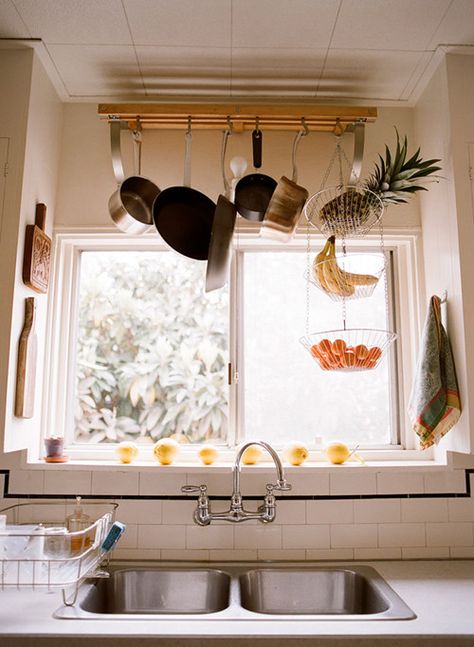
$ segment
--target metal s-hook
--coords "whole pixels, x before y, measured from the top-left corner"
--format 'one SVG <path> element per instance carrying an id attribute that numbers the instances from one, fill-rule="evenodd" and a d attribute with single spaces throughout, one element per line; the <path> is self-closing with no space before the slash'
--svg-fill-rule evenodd
<path id="1" fill-rule="evenodd" d="M 260 131 L 259 124 L 259 116 L 256 116 L 255 123 L 255 131 L 258 135 Z"/>
<path id="2" fill-rule="evenodd" d="M 187 124 L 187 128 L 186 133 L 187 135 L 191 134 L 192 123 L 192 119 L 191 115 L 188 115 Z"/>
<path id="3" fill-rule="evenodd" d="M 305 116 L 301 117 L 301 126 L 302 128 L 301 133 L 301 137 L 305 136 L 309 134 L 309 129 L 306 123 Z"/>

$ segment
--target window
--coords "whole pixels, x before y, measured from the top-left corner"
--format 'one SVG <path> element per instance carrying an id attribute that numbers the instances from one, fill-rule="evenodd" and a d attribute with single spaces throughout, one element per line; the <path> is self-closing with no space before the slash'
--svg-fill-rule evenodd
<path id="1" fill-rule="evenodd" d="M 416 300 L 412 270 L 415 246 L 414 237 L 386 240 L 390 260 L 388 278 L 389 305 L 387 309 L 383 280 L 369 299 L 346 300 L 347 327 L 395 330 L 402 334 L 381 365 L 372 371 L 336 372 L 321 371 L 299 340 L 305 333 L 306 281 L 306 241 L 302 238 L 284 246 L 241 235 L 239 247 L 234 255 L 231 287 L 204 294 L 205 264 L 179 257 L 147 237 L 137 240 L 115 235 L 57 235 L 55 293 L 51 314 L 52 359 L 46 393 L 50 394 L 47 418 L 49 433 L 60 433 L 63 428 L 70 449 L 112 448 L 117 441 L 129 439 L 149 445 L 164 436 L 177 436 L 191 444 L 209 441 L 232 447 L 247 438 L 262 438 L 277 447 L 294 438 L 314 446 L 335 439 L 377 451 L 411 446 L 404 435 L 403 409 L 410 381 L 412 341 L 418 333 L 408 315 Z M 342 328 L 342 303 L 333 301 L 310 285 L 310 332 Z M 359 243 L 361 252 L 372 245 L 367 241 Z M 380 250 L 376 240 L 370 251 Z M 403 290 L 404 300 L 397 296 Z"/>

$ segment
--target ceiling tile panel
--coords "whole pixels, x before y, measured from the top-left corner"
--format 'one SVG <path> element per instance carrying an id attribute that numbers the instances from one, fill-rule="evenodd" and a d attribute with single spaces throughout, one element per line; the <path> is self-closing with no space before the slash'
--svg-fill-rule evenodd
<path id="1" fill-rule="evenodd" d="M 0 0 L 0 38 L 29 38 L 31 35 L 16 9 L 11 0 Z"/>
<path id="2" fill-rule="evenodd" d="M 336 18 L 339 2 L 331 0 L 261 0 L 233 0 L 233 9 L 232 22 L 233 26 L 232 43 L 233 47 L 251 47 L 255 48 L 268 47 L 276 48 L 280 47 L 293 48 L 325 48 L 329 45 L 331 34 Z"/>
<path id="3" fill-rule="evenodd" d="M 230 0 L 160 0 L 123 0 L 135 45 L 187 46 L 230 47 L 231 4 Z"/>
<path id="4" fill-rule="evenodd" d="M 170 47 L 148 46 L 137 46 L 136 50 L 140 66 L 155 66 L 159 67 L 168 66 L 182 66 L 199 67 L 203 66 L 230 67 L 231 61 L 231 55 L 230 48 L 214 48 L 202 46 L 200 47 Z"/>
<path id="5" fill-rule="evenodd" d="M 133 47 L 131 46 L 49 45 L 48 49 L 71 98 L 92 97 L 113 97 L 129 95 L 145 94 Z"/>
<path id="6" fill-rule="evenodd" d="M 352 50 L 349 57 L 347 50 L 331 49 L 328 54 L 324 72 L 319 85 L 317 96 L 322 97 L 360 98 L 375 101 L 379 99 L 397 101 L 412 77 L 424 54 L 416 52 L 359 50 Z"/>
<path id="7" fill-rule="evenodd" d="M 331 47 L 338 49 L 347 48 L 390 50 L 403 50 L 422 51 L 426 49 L 444 14 L 449 6 L 451 0 L 343 0 L 341 9 L 331 43 Z"/>
<path id="8" fill-rule="evenodd" d="M 430 47 L 434 48 L 440 44 L 455 44 L 474 45 L 474 0 L 454 0 L 443 20 L 430 42 Z"/>
<path id="9" fill-rule="evenodd" d="M 121 0 L 14 0 L 17 7 L 32 36 L 43 39 L 46 44 L 131 44 L 131 38 Z"/>

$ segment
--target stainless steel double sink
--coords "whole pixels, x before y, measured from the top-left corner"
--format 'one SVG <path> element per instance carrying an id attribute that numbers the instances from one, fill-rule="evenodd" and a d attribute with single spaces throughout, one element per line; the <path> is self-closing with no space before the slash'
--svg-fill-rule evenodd
<path id="1" fill-rule="evenodd" d="M 86 582 L 80 589 L 76 607 L 61 607 L 55 614 L 56 618 L 115 619 L 175 619 L 180 615 L 188 619 L 211 618 L 229 620 L 257 619 L 263 617 L 289 619 L 297 617 L 332 620 L 393 620 L 412 619 L 417 617 L 376 570 L 367 566 L 316 567 L 304 564 L 296 565 L 281 564 L 277 566 L 224 565 L 220 568 L 189 566 L 171 566 L 155 568 L 112 568 L 110 578 Z"/>

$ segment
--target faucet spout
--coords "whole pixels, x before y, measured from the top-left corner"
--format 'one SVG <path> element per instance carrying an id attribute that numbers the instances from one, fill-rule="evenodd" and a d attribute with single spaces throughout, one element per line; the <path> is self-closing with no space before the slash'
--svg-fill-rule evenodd
<path id="1" fill-rule="evenodd" d="M 268 452 L 272 458 L 277 472 L 277 487 L 283 490 L 291 489 L 291 486 L 287 485 L 285 477 L 282 463 L 277 453 L 269 444 L 264 441 L 249 441 L 240 448 L 236 456 L 233 473 L 233 498 L 237 497 L 241 498 L 240 487 L 241 461 L 243 453 L 249 446 L 256 445 L 260 446 Z"/>

